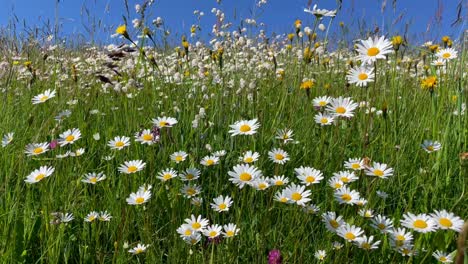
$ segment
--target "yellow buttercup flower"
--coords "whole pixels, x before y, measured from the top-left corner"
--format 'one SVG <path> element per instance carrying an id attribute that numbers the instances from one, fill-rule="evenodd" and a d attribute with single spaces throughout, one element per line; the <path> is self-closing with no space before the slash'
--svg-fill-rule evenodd
<path id="1" fill-rule="evenodd" d="M 117 27 L 116 31 L 114 31 L 118 34 L 123 35 L 129 34 L 127 32 L 126 25 L 119 25 L 121 26 Z"/>
<path id="2" fill-rule="evenodd" d="M 437 84 L 437 80 L 436 76 L 429 76 L 429 77 L 422 79 L 421 83 L 421 87 L 424 89 L 433 90 Z"/>
<path id="3" fill-rule="evenodd" d="M 314 80 L 312 79 L 308 79 L 306 80 L 305 80 L 301 83 L 300 88 L 300 89 L 304 89 L 307 90 L 312 88 L 315 84 Z"/>

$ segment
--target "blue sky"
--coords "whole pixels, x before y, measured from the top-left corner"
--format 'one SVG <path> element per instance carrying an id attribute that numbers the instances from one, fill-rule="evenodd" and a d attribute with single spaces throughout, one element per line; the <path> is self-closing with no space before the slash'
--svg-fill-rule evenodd
<path id="1" fill-rule="evenodd" d="M 443 35 L 449 35 L 456 39 L 467 25 L 462 23 L 454 27 L 449 26 L 456 18 L 457 5 L 460 0 L 398 0 L 394 10 L 392 4 L 393 0 L 387 0 L 387 8 L 381 13 L 382 0 L 343 0 L 343 6 L 336 18 L 332 30 L 332 34 L 338 27 L 338 22 L 342 21 L 352 30 L 357 30 L 359 23 L 365 22 L 370 29 L 378 26 L 383 33 L 388 34 L 403 33 L 408 21 L 410 36 L 421 41 L 434 40 Z M 305 25 L 311 25 L 313 21 L 311 15 L 304 13 L 303 9 L 307 6 L 309 0 L 271 0 L 261 9 L 255 9 L 255 0 L 224 0 L 218 5 L 215 0 L 156 0 L 149 14 L 149 18 L 163 17 L 167 26 L 173 33 L 188 34 L 190 27 L 197 19 L 192 12 L 196 9 L 203 11 L 205 15 L 201 22 L 203 34 L 208 34 L 215 19 L 210 10 L 214 7 L 222 9 L 226 15 L 226 20 L 234 22 L 237 27 L 239 19 L 251 18 L 254 10 L 256 17 L 257 23 L 264 22 L 267 33 L 284 33 L 291 32 L 294 20 L 299 19 L 303 20 Z M 90 25 L 90 21 L 101 22 L 101 28 L 114 28 L 123 21 L 122 16 L 126 14 L 123 0 L 60 0 L 58 7 L 58 14 L 59 20 L 63 26 L 62 34 L 81 34 L 87 40 L 91 38 L 83 25 Z M 56 15 L 56 0 L 0 0 L 2 4 L 0 11 L 0 26 L 4 27 L 16 16 L 20 21 L 18 29 L 23 30 L 23 20 L 28 27 L 45 25 L 48 21 L 53 25 Z M 335 0 L 312 0 L 312 5 L 317 3 L 319 8 L 334 9 L 338 6 Z M 109 32 L 104 33 L 101 29 L 94 38 L 103 42 L 111 41 Z M 128 0 L 131 10 L 129 22 L 136 17 L 134 6 L 144 0 Z M 91 21 L 86 18 L 83 7 L 87 7 L 90 13 Z M 466 3 L 461 13 L 467 21 Z M 440 24 L 436 20 L 436 11 L 440 11 Z M 400 15 L 401 21 L 394 23 Z M 328 24 L 327 19 L 324 24 Z"/>

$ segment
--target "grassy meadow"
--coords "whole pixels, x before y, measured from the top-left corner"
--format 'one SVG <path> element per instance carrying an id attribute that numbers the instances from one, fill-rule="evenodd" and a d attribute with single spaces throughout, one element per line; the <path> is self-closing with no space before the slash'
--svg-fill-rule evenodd
<path id="1" fill-rule="evenodd" d="M 467 49 L 462 40 L 445 38 L 426 43 L 406 40 L 403 36 L 368 33 L 356 36 L 355 44 L 329 37 L 317 27 L 320 21 L 334 18 L 331 14 L 315 12 L 316 24 L 308 25 L 292 21 L 291 31 L 273 38 L 221 26 L 214 30 L 212 41 L 197 40 L 195 27 L 174 46 L 164 46 L 163 21 L 141 20 L 135 29 L 132 25 L 117 27 L 115 44 L 104 46 L 85 45 L 71 48 L 49 39 L 18 40 L 3 38 L 0 71 L 0 134 L 3 138 L 0 156 L 0 257 L 2 263 L 430 263 L 454 261 L 464 248 L 462 235 L 468 232 L 463 225 L 468 216 L 468 180 Z"/>

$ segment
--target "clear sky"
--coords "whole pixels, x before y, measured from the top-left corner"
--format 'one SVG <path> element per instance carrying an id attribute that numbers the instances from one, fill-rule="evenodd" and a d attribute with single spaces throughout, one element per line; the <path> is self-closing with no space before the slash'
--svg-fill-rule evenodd
<path id="1" fill-rule="evenodd" d="M 380 27 L 380 32 L 387 34 L 404 33 L 405 24 L 409 23 L 409 35 L 421 41 L 434 40 L 443 35 L 449 35 L 456 40 L 462 31 L 467 28 L 467 0 L 462 0 L 463 6 L 462 12 L 463 22 L 452 28 L 451 23 L 457 18 L 457 5 L 461 0 L 397 0 L 395 10 L 393 4 L 394 0 L 343 0 L 343 7 L 336 17 L 332 31 L 338 28 L 338 22 L 342 21 L 353 31 L 357 31 L 359 23 L 365 22 L 368 28 Z M 172 33 L 189 34 L 190 26 L 197 20 L 192 11 L 197 9 L 206 13 L 201 23 L 203 34 L 208 34 L 215 20 L 214 15 L 210 12 L 213 7 L 219 8 L 225 12 L 227 21 L 233 21 L 237 27 L 239 19 L 252 18 L 254 13 L 257 23 L 264 22 L 267 33 L 284 33 L 291 32 L 293 23 L 297 19 L 302 19 L 305 25 L 311 25 L 313 20 L 312 15 L 302 12 L 310 0 L 268 0 L 267 4 L 260 9 L 255 8 L 255 0 L 223 0 L 220 5 L 214 0 L 156 0 L 149 14 L 149 18 L 162 17 Z M 103 33 L 102 28 L 114 28 L 123 22 L 122 16 L 126 15 L 124 0 L 60 0 L 57 11 L 63 34 L 82 34 L 83 38 L 87 40 L 91 38 L 84 25 L 89 26 L 93 20 L 101 25 L 101 29 L 95 38 L 103 42 L 111 41 L 109 32 Z M 53 26 L 56 15 L 56 0 L 0 0 L 0 27 L 6 27 L 15 16 L 20 22 L 18 27 L 19 31 L 24 30 L 23 21 L 27 27 L 40 26 L 50 22 Z M 333 9 L 337 8 L 337 0 L 312 0 L 312 5 L 318 4 L 318 8 Z M 134 6 L 144 0 L 128 0 L 131 12 L 129 22 L 136 17 Z M 382 14 L 382 1 L 388 2 L 385 10 Z M 86 16 L 84 6 L 88 9 L 90 16 Z M 323 21 L 326 26 L 329 21 Z"/>

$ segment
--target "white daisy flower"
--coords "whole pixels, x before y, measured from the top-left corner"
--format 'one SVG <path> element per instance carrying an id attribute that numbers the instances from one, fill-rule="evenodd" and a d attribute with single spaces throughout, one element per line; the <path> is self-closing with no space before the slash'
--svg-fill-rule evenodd
<path id="1" fill-rule="evenodd" d="M 332 99 L 332 100 L 328 106 L 326 107 L 326 111 L 332 115 L 336 117 L 345 117 L 350 118 L 354 116 L 353 110 L 354 111 L 358 106 L 358 104 L 354 102 L 351 98 L 344 98 L 340 96 L 340 97 Z"/>
<path id="2" fill-rule="evenodd" d="M 442 211 L 435 210 L 433 214 L 431 214 L 432 219 L 435 221 L 438 226 L 439 229 L 443 229 L 444 230 L 449 229 L 453 230 L 457 232 L 461 232 L 462 228 L 463 228 L 464 220 L 454 214 L 455 213 L 448 212 L 445 210 L 440 210 Z"/>
<path id="3" fill-rule="evenodd" d="M 322 125 L 320 126 L 325 126 L 332 125 L 334 121 L 334 116 L 328 114 L 324 114 L 320 112 L 314 116 L 314 119 L 315 123 Z"/>
<path id="4" fill-rule="evenodd" d="M 252 163 L 256 161 L 257 161 L 260 156 L 259 153 L 250 151 L 247 151 L 243 156 L 239 157 L 239 159 L 241 162 L 248 163 Z"/>
<path id="5" fill-rule="evenodd" d="M 149 245 L 146 245 L 138 243 L 137 246 L 129 250 L 128 252 L 133 254 L 136 255 L 143 253 L 146 251 Z"/>
<path id="6" fill-rule="evenodd" d="M 32 143 L 27 145 L 25 149 L 25 153 L 29 156 L 34 156 L 42 154 L 48 151 L 49 149 L 50 144 L 46 142 L 42 143 Z"/>
<path id="7" fill-rule="evenodd" d="M 39 167 L 41 168 L 35 170 L 29 174 L 25 180 L 25 182 L 32 184 L 40 181 L 47 177 L 51 176 L 55 170 L 53 167 L 43 166 Z"/>
<path id="8" fill-rule="evenodd" d="M 364 232 L 361 228 L 353 225 L 348 225 L 350 224 L 346 223 L 337 228 L 337 234 L 349 242 L 352 242 L 357 240 Z"/>
<path id="9" fill-rule="evenodd" d="M 158 127 L 161 128 L 167 127 L 171 127 L 178 123 L 178 122 L 175 118 L 169 117 L 163 116 L 165 117 L 159 117 L 155 119 L 152 119 L 153 124 Z"/>
<path id="10" fill-rule="evenodd" d="M 290 160 L 289 156 L 287 152 L 281 149 L 277 148 L 276 148 L 269 152 L 268 153 L 269 157 L 272 162 L 279 164 L 285 164 L 286 162 Z"/>
<path id="11" fill-rule="evenodd" d="M 32 104 L 38 104 L 43 103 L 52 98 L 55 97 L 56 93 L 56 91 L 54 90 L 51 91 L 50 89 L 48 90 L 45 91 L 45 92 L 35 96 L 32 99 Z"/>
<path id="12" fill-rule="evenodd" d="M 82 182 L 87 183 L 93 184 L 93 185 L 100 181 L 102 181 L 106 179 L 106 175 L 102 172 L 96 173 L 92 172 L 94 173 L 88 173 L 84 175 L 85 178 L 81 180 Z"/>
<path id="13" fill-rule="evenodd" d="M 305 190 L 306 186 L 296 185 L 293 183 L 289 186 L 287 186 L 284 190 L 289 203 L 295 203 L 299 205 L 303 206 L 312 199 L 308 198 L 311 194 L 310 190 Z"/>
<path id="14" fill-rule="evenodd" d="M 347 204 L 351 205 L 356 204 L 357 201 L 360 197 L 359 193 L 357 191 L 349 189 L 347 186 L 343 186 L 342 188 L 338 189 L 335 190 L 334 196 L 337 201 L 341 204 Z"/>
<path id="15" fill-rule="evenodd" d="M 177 177 L 178 174 L 177 173 L 174 169 L 170 168 L 164 170 L 157 174 L 159 175 L 156 177 L 164 182 L 165 182 L 173 178 Z"/>
<path id="16" fill-rule="evenodd" d="M 237 228 L 236 224 L 230 223 L 228 224 L 223 226 L 223 234 L 225 238 L 230 238 L 235 236 L 239 233 L 240 229 L 238 228 Z"/>
<path id="17" fill-rule="evenodd" d="M 402 226 L 412 229 L 418 232 L 424 233 L 431 232 L 435 231 L 437 229 L 437 225 L 435 221 L 429 216 L 425 214 L 423 214 L 415 215 L 411 213 L 407 213 L 403 215 L 403 219 L 401 220 L 400 221 Z"/>
<path id="18" fill-rule="evenodd" d="M 206 229 L 202 231 L 203 235 L 204 235 L 207 237 L 212 239 L 217 237 L 222 234 L 222 228 L 221 226 L 217 224 L 213 224 L 213 225 L 206 227 Z"/>
<path id="19" fill-rule="evenodd" d="M 233 203 L 232 199 L 228 196 L 224 197 L 221 195 L 213 199 L 213 203 L 210 204 L 212 209 L 215 211 L 220 212 L 227 212 L 232 204 Z"/>
<path id="20" fill-rule="evenodd" d="M 205 230 L 209 223 L 209 220 L 204 218 L 200 215 L 199 214 L 196 218 L 192 213 L 191 217 L 184 220 L 185 222 L 186 223 L 191 226 L 192 229 L 197 232 L 201 232 Z"/>
<path id="21" fill-rule="evenodd" d="M 182 181 L 192 181 L 198 179 L 200 176 L 201 171 L 195 168 L 189 168 L 179 174 L 179 178 L 180 177 Z"/>
<path id="22" fill-rule="evenodd" d="M 368 166 L 366 169 L 366 175 L 371 176 L 375 176 L 379 178 L 386 179 L 391 176 L 393 176 L 393 169 L 389 167 L 388 166 L 388 165 L 383 163 L 373 162 L 372 166 Z"/>
<path id="23" fill-rule="evenodd" d="M 152 195 L 149 189 L 144 188 L 140 187 L 138 191 L 135 193 L 131 193 L 129 197 L 126 200 L 129 205 L 140 205 L 144 203 L 148 202 Z"/>
<path id="24" fill-rule="evenodd" d="M 187 159 L 188 154 L 186 152 L 182 151 L 177 151 L 179 152 L 173 152 L 175 153 L 171 154 L 170 159 L 175 162 L 178 163 L 185 161 L 186 157 Z"/>
<path id="25" fill-rule="evenodd" d="M 15 132 L 11 132 L 6 134 L 2 137 L 2 147 L 6 147 L 8 145 L 13 141 L 14 133 Z"/>
<path id="26" fill-rule="evenodd" d="M 97 219 L 98 219 L 99 215 L 99 213 L 95 211 L 91 211 L 93 212 L 88 213 L 86 217 L 84 219 L 85 222 L 92 222 Z"/>
<path id="27" fill-rule="evenodd" d="M 72 144 L 77 140 L 81 138 L 81 133 L 79 129 L 75 128 L 74 128 L 66 131 L 59 135 L 58 144 L 62 147 L 69 144 Z"/>
<path id="28" fill-rule="evenodd" d="M 205 156 L 200 162 L 201 165 L 206 166 L 213 166 L 219 163 L 219 157 L 212 155 L 214 156 Z"/>
<path id="29" fill-rule="evenodd" d="M 356 86 L 361 86 L 359 87 L 367 86 L 368 82 L 373 82 L 375 76 L 373 72 L 373 69 L 367 66 L 363 65 L 364 66 L 356 67 L 350 69 L 346 77 L 347 79 L 350 84 L 356 84 Z"/>
<path id="30" fill-rule="evenodd" d="M 359 53 L 358 58 L 360 60 L 364 63 L 371 64 L 379 59 L 385 59 L 386 55 L 393 52 L 393 47 L 392 43 L 383 36 L 379 37 L 381 38 L 375 37 L 373 40 L 370 36 L 367 40 L 361 40 L 361 43 L 357 44 L 357 52 Z"/>
<path id="31" fill-rule="evenodd" d="M 442 146 L 440 143 L 441 142 L 429 140 L 424 140 L 423 144 L 421 144 L 421 147 L 428 153 L 430 153 L 435 152 L 440 150 Z"/>
<path id="32" fill-rule="evenodd" d="M 228 132 L 232 135 L 230 136 L 243 135 L 251 135 L 255 134 L 260 125 L 261 124 L 257 123 L 257 119 L 252 119 L 254 120 L 243 120 L 235 122 L 233 125 L 230 125 L 231 130 Z"/>
<path id="33" fill-rule="evenodd" d="M 140 171 L 145 167 L 146 163 L 145 163 L 141 160 L 133 160 L 131 161 L 125 161 L 124 164 L 120 165 L 118 169 L 120 173 L 129 174 L 135 173 Z"/>
<path id="34" fill-rule="evenodd" d="M 228 174 L 230 177 L 229 181 L 230 181 L 236 185 L 241 189 L 246 185 L 251 185 L 255 182 L 256 178 L 260 177 L 262 176 L 262 172 L 255 167 L 247 164 L 241 164 L 233 167 L 233 171 L 229 171 Z"/>
<path id="35" fill-rule="evenodd" d="M 126 147 L 130 146 L 130 138 L 125 136 L 118 136 L 113 139 L 109 141 L 107 145 L 112 149 L 121 150 Z"/>
<path id="36" fill-rule="evenodd" d="M 303 184 L 307 186 L 314 184 L 321 183 L 319 182 L 323 179 L 323 175 L 322 172 L 313 168 L 309 167 L 305 167 L 301 166 L 301 167 L 294 169 L 297 177 L 301 182 Z"/>
<path id="37" fill-rule="evenodd" d="M 457 58 L 457 54 L 458 54 L 456 50 L 452 48 L 446 48 L 444 49 L 440 49 L 436 54 L 436 56 L 440 59 L 447 60 L 451 60 Z"/>

